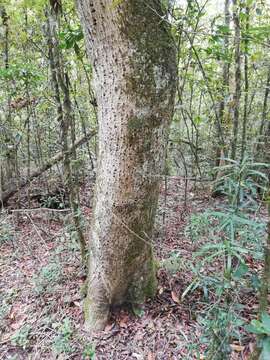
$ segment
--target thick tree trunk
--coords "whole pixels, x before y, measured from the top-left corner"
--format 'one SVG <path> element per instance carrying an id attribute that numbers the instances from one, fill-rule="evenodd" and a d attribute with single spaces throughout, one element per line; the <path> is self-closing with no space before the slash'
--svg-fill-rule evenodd
<path id="1" fill-rule="evenodd" d="M 95 203 L 90 239 L 88 293 L 85 303 L 86 324 L 91 331 L 104 328 L 111 306 L 126 302 L 141 303 L 146 297 L 154 295 L 156 283 L 151 244 L 155 214 L 159 191 L 159 180 L 163 170 L 166 139 L 169 121 L 172 115 L 176 82 L 176 66 L 174 46 L 168 25 L 164 20 L 160 2 L 156 0 L 128 0 L 122 1 L 102 0 L 78 0 L 78 7 L 84 29 L 87 49 L 93 65 L 95 82 L 94 87 L 98 105 L 99 139 L 99 155 L 96 186 Z"/>

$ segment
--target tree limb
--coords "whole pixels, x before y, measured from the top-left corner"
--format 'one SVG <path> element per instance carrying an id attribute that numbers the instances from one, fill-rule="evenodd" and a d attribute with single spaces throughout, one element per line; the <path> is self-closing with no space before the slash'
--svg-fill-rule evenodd
<path id="1" fill-rule="evenodd" d="M 62 160 L 64 155 L 62 152 L 59 152 L 46 163 L 31 173 L 29 177 L 25 179 L 21 179 L 21 181 L 17 184 L 9 189 L 3 192 L 0 201 L 3 204 L 7 202 L 10 197 L 14 195 L 17 191 L 27 185 L 29 182 L 38 177 L 46 171 L 53 167 L 56 164 Z M 82 145 L 92 138 L 96 133 L 96 131 L 91 131 L 91 132 L 87 134 L 87 135 L 80 138 L 74 143 L 74 146 L 69 148 L 68 153 L 69 154 L 71 154 L 73 150 Z"/>

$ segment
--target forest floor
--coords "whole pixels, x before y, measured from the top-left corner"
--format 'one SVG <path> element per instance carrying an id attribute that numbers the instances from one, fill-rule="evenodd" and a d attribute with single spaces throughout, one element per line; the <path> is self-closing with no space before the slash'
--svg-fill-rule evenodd
<path id="1" fill-rule="evenodd" d="M 158 266 L 158 276 L 159 282 L 157 296 L 142 307 L 131 310 L 123 308 L 113 314 L 105 330 L 97 336 L 90 338 L 83 328 L 82 291 L 85 275 L 81 266 L 79 250 L 75 239 L 70 220 L 65 211 L 42 209 L 15 211 L 11 212 L 9 208 L 0 217 L 1 232 L 0 256 L 0 359 L 94 359 L 100 360 L 115 359 L 121 360 L 128 359 L 147 360 L 204 359 L 203 353 L 202 330 L 199 318 L 215 300 L 214 294 L 208 303 L 203 300 L 204 293 L 199 289 L 189 293 L 182 299 L 182 294 L 195 277 L 189 264 L 195 261 L 192 255 L 206 239 L 201 239 L 199 243 L 190 241 L 185 230 L 191 214 L 215 207 L 222 199 L 211 198 L 209 189 L 198 182 L 197 189 L 188 188 L 188 205 L 184 208 L 183 180 L 171 176 L 168 180 L 167 189 L 162 188 L 155 237 L 155 250 Z M 239 295 L 238 301 L 242 304 L 241 316 L 247 321 L 256 316 L 257 304 L 256 294 L 248 291 Z M 232 341 L 230 359 L 247 359 L 254 345 L 254 339 L 245 337 L 243 342 Z M 87 206 L 93 188 L 89 185 L 81 188 L 82 209 L 86 219 L 91 217 L 91 208 Z M 213 265 L 213 271 L 218 271 L 218 263 Z M 31 207 L 38 206 L 34 202 Z"/>

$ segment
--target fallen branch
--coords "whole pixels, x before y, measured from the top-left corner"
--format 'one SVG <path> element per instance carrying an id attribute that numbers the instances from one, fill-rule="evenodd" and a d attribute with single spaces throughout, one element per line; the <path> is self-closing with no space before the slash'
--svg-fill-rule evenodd
<path id="1" fill-rule="evenodd" d="M 8 190 L 3 192 L 2 195 L 0 202 L 3 204 L 7 202 L 9 198 L 25 186 L 30 183 L 33 179 L 38 177 L 45 172 L 51 168 L 56 164 L 63 159 L 64 155 L 62 152 L 59 152 L 46 163 L 34 171 L 28 178 L 19 180 L 19 183 L 12 187 Z M 69 147 L 68 154 L 72 154 L 73 150 L 79 147 L 85 143 L 96 134 L 96 131 L 93 131 L 82 137 L 75 142 L 73 147 Z"/>

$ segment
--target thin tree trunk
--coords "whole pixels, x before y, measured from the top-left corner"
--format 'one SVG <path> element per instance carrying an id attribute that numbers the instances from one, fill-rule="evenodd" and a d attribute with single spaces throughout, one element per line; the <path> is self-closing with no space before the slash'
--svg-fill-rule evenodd
<path id="1" fill-rule="evenodd" d="M 77 100 L 76 93 L 76 87 L 72 90 L 73 94 L 74 102 L 77 108 L 80 119 L 81 127 L 83 135 L 87 133 L 86 124 L 86 123 L 84 115 L 81 110 Z M 90 148 L 89 144 L 87 144 L 87 149 L 88 155 L 91 165 L 91 170 L 94 170 L 94 163 L 92 154 Z"/>
<path id="2" fill-rule="evenodd" d="M 9 26 L 8 22 L 9 18 L 6 11 L 4 7 L 1 7 L 0 9 L 1 13 L 2 21 L 4 28 L 4 47 L 3 56 L 5 70 L 9 68 Z"/>
<path id="3" fill-rule="evenodd" d="M 50 14 L 50 10 L 47 9 L 45 13 L 47 20 L 47 31 L 48 55 L 50 68 L 51 72 L 51 76 L 52 84 L 54 92 L 54 97 L 56 104 L 57 115 L 57 119 L 60 124 L 63 122 L 63 112 L 61 100 L 60 89 L 57 77 L 57 66 L 55 56 L 54 36 L 55 30 L 55 25 L 56 27 L 55 21 L 51 15 Z"/>
<path id="4" fill-rule="evenodd" d="M 74 225 L 76 230 L 80 247 L 82 259 L 84 266 L 86 263 L 86 243 L 82 229 L 82 223 L 81 225 L 79 202 L 80 204 L 79 195 L 79 189 L 77 183 L 75 179 L 75 175 L 70 161 L 70 155 L 68 152 L 67 134 L 63 133 L 64 149 L 64 156 L 65 176 L 65 180 L 68 190 L 70 206 L 71 206 Z M 73 114 L 72 106 L 70 98 L 69 85 L 69 79 L 66 73 L 65 80 L 62 84 L 62 88 L 64 95 L 63 107 L 64 111 L 64 120 L 66 124 L 66 129 L 67 131 L 69 126 L 71 128 L 72 148 L 71 156 L 74 162 L 76 159 L 76 149 L 74 145 L 76 141 L 75 136 L 74 122 L 75 120 Z"/>
<path id="5" fill-rule="evenodd" d="M 245 85 L 244 89 L 245 93 L 244 100 L 244 106 L 243 123 L 242 136 L 241 157 L 241 161 L 243 160 L 246 150 L 246 141 L 247 141 L 246 137 L 248 117 L 248 111 L 249 89 L 249 74 L 248 76 L 249 61 L 248 63 L 249 56 L 248 52 L 249 48 L 249 42 L 248 35 L 249 29 L 250 13 L 250 9 L 248 5 L 246 5 L 246 14 L 245 12 L 246 17 L 245 36 L 244 45 L 245 49 L 244 64 L 244 77 Z"/>
<path id="6" fill-rule="evenodd" d="M 261 282 L 260 294 L 259 305 L 259 313 L 261 314 L 265 312 L 266 312 L 269 307 L 268 295 L 270 290 L 270 204 L 268 204 L 268 215 L 269 217 L 267 229 L 267 236 L 266 243 L 264 247 L 264 267 Z"/>
<path id="7" fill-rule="evenodd" d="M 265 136 L 267 132 L 267 129 L 265 129 L 266 121 L 267 123 L 268 107 L 268 102 L 270 90 L 270 65 L 268 68 L 267 78 L 265 87 L 264 100 L 263 104 L 262 117 L 260 126 L 259 131 L 259 137 L 258 142 L 255 148 L 255 152 L 257 155 L 261 155 L 259 154 L 262 148 L 262 143 L 265 143 Z M 263 140 L 262 138 L 263 136 Z"/>
<path id="8" fill-rule="evenodd" d="M 270 276 L 270 201 L 269 203 L 270 188 L 266 197 L 267 200 L 268 214 L 267 235 L 265 244 L 264 245 L 264 263 L 260 284 L 259 299 L 259 303 L 258 316 L 261 321 L 262 315 L 268 311 L 269 307 Z M 261 355 L 262 349 L 259 345 L 264 335 L 257 335 L 257 346 L 254 351 L 251 355 L 251 360 L 261 359 Z M 269 153 L 270 147 L 270 137 L 267 137 L 265 144 L 266 149 L 266 160 L 269 164 L 270 158 Z M 270 181 L 270 175 L 268 171 L 268 178 Z"/>
<path id="9" fill-rule="evenodd" d="M 219 110 L 218 110 L 220 122 L 223 129 L 224 135 L 224 142 L 226 138 L 227 138 L 226 133 L 225 112 L 226 112 L 225 103 L 229 93 L 230 67 L 230 63 L 228 59 L 229 58 L 225 58 L 223 62 L 222 77 L 222 98 L 219 105 Z M 224 7 L 224 24 L 228 30 L 230 28 L 230 0 L 225 0 Z M 224 143 L 224 147 L 218 145 L 216 155 L 216 166 L 220 165 L 222 154 L 224 154 L 226 158 L 227 154 L 226 144 Z M 226 33 L 224 37 L 224 45 L 223 50 L 225 54 L 229 52 L 229 47 L 230 43 L 228 34 Z M 218 140 L 220 137 L 218 133 Z"/>
<path id="10" fill-rule="evenodd" d="M 64 72 L 61 65 L 62 63 L 62 55 L 57 37 L 57 33 L 59 29 L 59 11 L 56 11 L 54 7 L 52 7 L 48 19 L 48 33 L 49 55 L 52 76 L 52 80 L 54 87 L 57 106 L 58 119 L 61 131 L 61 140 L 63 156 L 64 180 L 64 184 L 72 211 L 73 222 L 75 227 L 80 247 L 83 264 L 86 264 L 86 244 L 80 221 L 79 208 L 79 189 L 76 185 L 74 178 L 70 159 L 70 154 L 74 161 L 76 158 L 76 149 L 73 145 L 71 154 L 69 152 L 68 142 L 69 132 L 71 128 L 72 146 L 75 142 L 75 132 L 72 131 L 74 120 L 69 88 L 69 81 L 68 74 Z M 61 100 L 61 92 L 63 95 L 63 103 Z"/>
<path id="11" fill-rule="evenodd" d="M 240 15 L 239 12 L 240 7 L 238 1 L 239 0 L 233 0 L 233 15 L 235 34 L 235 85 L 233 114 L 233 135 L 231 153 L 231 158 L 236 160 L 237 150 L 238 139 L 239 123 L 239 110 L 241 94 L 241 46 L 240 48 L 241 42 Z"/>
<path id="12" fill-rule="evenodd" d="M 78 7 L 84 29 L 87 50 L 93 65 L 95 82 L 94 86 L 98 107 L 99 139 L 99 154 L 95 195 L 95 203 L 90 238 L 88 292 L 85 302 L 86 324 L 91 331 L 103 328 L 108 318 L 110 307 L 126 302 L 141 303 L 145 298 L 155 294 L 156 286 L 155 270 L 152 255 L 152 239 L 155 215 L 159 193 L 160 177 L 164 168 L 165 147 L 169 122 L 172 115 L 176 82 L 176 58 L 174 46 L 167 22 L 162 20 L 163 13 L 160 2 L 156 0 L 127 0 L 114 3 L 110 0 L 77 0 Z"/>
<path id="13" fill-rule="evenodd" d="M 5 166 L 6 170 L 5 172 L 6 174 L 6 181 L 10 181 L 13 177 L 15 170 L 14 158 L 15 156 L 14 151 L 14 146 L 11 135 L 8 128 L 6 131 L 6 143 L 4 148 L 3 146 L 3 152 L 5 156 L 6 162 Z M 3 37 L 4 41 L 3 52 L 3 57 L 4 67 L 7 71 L 9 68 L 9 28 L 9 17 L 4 6 L 1 6 L 0 9 L 3 27 L 4 27 L 4 32 Z M 11 101 L 10 93 L 9 91 L 10 83 L 7 79 L 6 87 L 7 95 L 7 100 L 6 123 L 10 125 L 11 117 L 11 109 L 10 105 Z M 3 180 L 3 187 L 5 185 Z"/>

